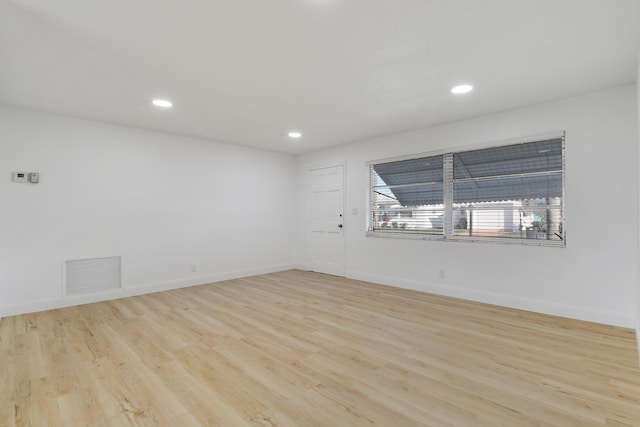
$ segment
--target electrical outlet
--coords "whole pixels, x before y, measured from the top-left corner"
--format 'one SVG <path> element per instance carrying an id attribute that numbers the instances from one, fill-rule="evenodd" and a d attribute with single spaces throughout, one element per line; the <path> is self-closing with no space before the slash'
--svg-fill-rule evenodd
<path id="1" fill-rule="evenodd" d="M 440 269 L 438 272 L 438 276 L 440 280 L 442 280 L 446 279 L 446 271 L 444 269 Z"/>
<path id="2" fill-rule="evenodd" d="M 193 264 L 192 262 L 190 270 L 192 272 L 196 272 L 197 270 L 197 266 L 194 262 Z"/>

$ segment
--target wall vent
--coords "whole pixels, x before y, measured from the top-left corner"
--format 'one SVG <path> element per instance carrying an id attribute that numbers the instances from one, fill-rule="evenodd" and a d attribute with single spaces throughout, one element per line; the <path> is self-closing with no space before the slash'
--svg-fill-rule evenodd
<path id="1" fill-rule="evenodd" d="M 121 256 L 115 256 L 109 257 L 69 260 L 65 261 L 65 283 L 66 295 L 88 294 L 92 293 L 121 288 Z"/>

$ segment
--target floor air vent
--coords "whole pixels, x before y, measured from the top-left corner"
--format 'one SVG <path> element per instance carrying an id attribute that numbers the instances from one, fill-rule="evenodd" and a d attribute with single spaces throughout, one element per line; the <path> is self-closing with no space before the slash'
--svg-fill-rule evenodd
<path id="1" fill-rule="evenodd" d="M 117 289 L 121 288 L 121 256 L 71 260 L 65 261 L 66 295 L 88 294 L 103 291 Z"/>

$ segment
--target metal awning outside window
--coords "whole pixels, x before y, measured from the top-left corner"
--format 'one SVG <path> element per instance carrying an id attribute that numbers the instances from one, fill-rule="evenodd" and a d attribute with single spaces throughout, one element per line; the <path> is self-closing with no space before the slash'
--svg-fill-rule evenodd
<path id="1" fill-rule="evenodd" d="M 398 205 L 407 206 L 436 205 L 443 203 L 444 178 L 446 174 L 443 160 L 445 156 L 453 156 L 452 182 L 454 203 L 472 203 L 530 199 L 549 199 L 563 196 L 563 138 L 556 138 L 547 140 L 447 154 L 372 165 L 378 177 L 380 192 L 398 200 Z"/>

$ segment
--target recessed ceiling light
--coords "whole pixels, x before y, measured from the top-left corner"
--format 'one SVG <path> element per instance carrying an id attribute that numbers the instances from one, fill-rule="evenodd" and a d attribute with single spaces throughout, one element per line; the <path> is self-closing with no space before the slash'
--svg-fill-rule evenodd
<path id="1" fill-rule="evenodd" d="M 158 107 L 169 108 L 173 106 L 173 103 L 170 101 L 163 99 L 154 99 L 152 102 L 152 104 Z"/>
<path id="2" fill-rule="evenodd" d="M 465 84 L 466 85 L 459 85 L 451 89 L 451 92 L 455 94 L 462 94 L 467 93 L 473 90 L 473 86 Z"/>
<path id="3" fill-rule="evenodd" d="M 289 138 L 296 139 L 301 138 L 302 134 L 301 133 L 296 131 L 291 131 L 293 132 L 289 132 L 288 135 Z"/>

